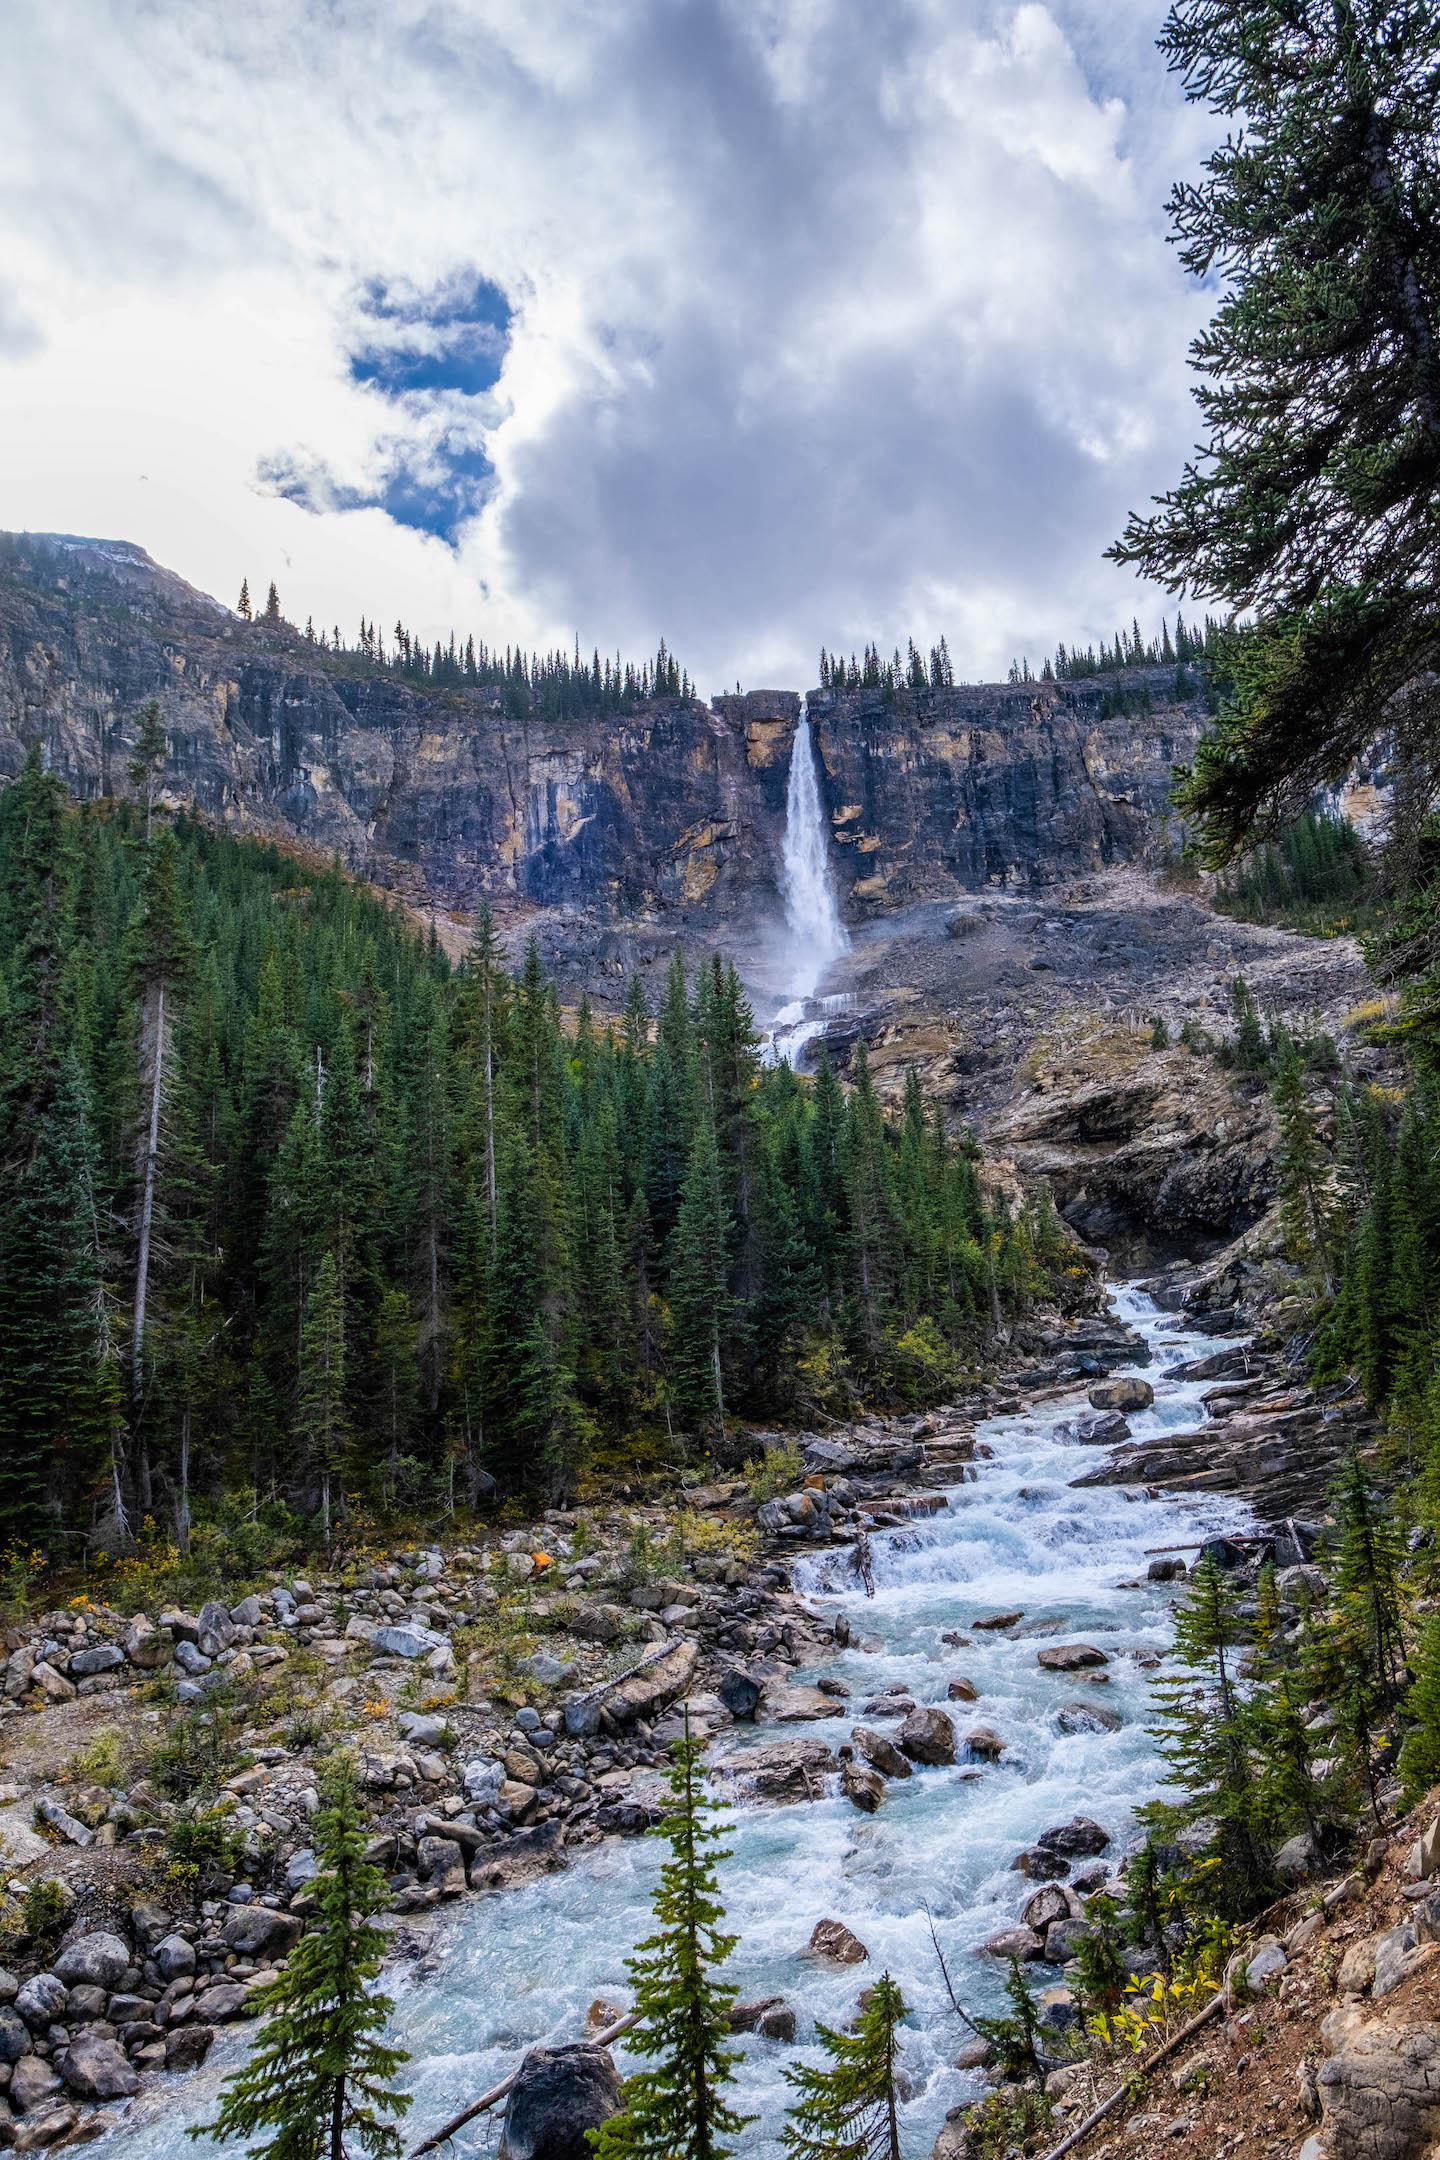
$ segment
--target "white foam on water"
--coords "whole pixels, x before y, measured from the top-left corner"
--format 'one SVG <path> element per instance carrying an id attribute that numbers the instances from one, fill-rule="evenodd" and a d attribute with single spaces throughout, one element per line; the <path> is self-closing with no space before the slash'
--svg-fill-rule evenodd
<path id="1" fill-rule="evenodd" d="M 876 1595 L 870 1602 L 830 1548 L 796 1561 L 794 1583 L 828 1613 L 843 1609 L 872 1650 L 849 1649 L 822 1668 L 853 1690 L 844 1720 L 726 1734 L 735 1749 L 804 1734 L 837 1744 L 861 1718 L 864 1699 L 902 1682 L 918 1702 L 942 1704 L 952 1675 L 974 1680 L 980 1702 L 949 1705 L 960 1733 L 983 1720 L 1008 1742 L 1000 1765 L 927 1769 L 888 1785 L 882 1809 L 867 1818 L 838 1797 L 792 1806 L 743 1805 L 733 1813 L 732 1856 L 719 1867 L 730 1927 L 742 1940 L 726 1971 L 745 1997 L 783 1993 L 800 2012 L 800 2049 L 744 2038 L 734 2102 L 761 2120 L 741 2141 L 748 2160 L 776 2160 L 789 2063 L 820 2060 L 813 2023 L 848 2023 L 860 1989 L 888 1966 L 913 2006 L 903 2060 L 916 2092 L 902 2114 L 905 2153 L 926 2155 L 947 2110 L 983 2090 L 952 2063 L 966 2036 L 948 2005 L 929 1942 L 928 1902 L 960 1996 L 970 2010 L 1000 2008 L 1002 1974 L 973 1947 L 1015 1919 L 1031 1887 L 1009 1864 L 1045 1828 L 1081 1812 L 1102 1822 L 1116 1858 L 1134 1837 L 1134 1811 L 1159 1790 L 1163 1767 L 1146 1726 L 1151 1676 L 1135 1658 L 1169 1650 L 1175 1585 L 1120 1592 L 1116 1580 L 1146 1575 L 1146 1549 L 1249 1526 L 1245 1505 L 1216 1495 L 1150 1500 L 1110 1486 L 1075 1490 L 1068 1481 L 1105 1461 L 1106 1450 L 1067 1443 L 1055 1429 L 1085 1401 L 1079 1388 L 1063 1400 L 977 1428 L 996 1454 L 977 1464 L 978 1482 L 948 1486 L 949 1511 L 872 1537 Z M 395 2042 L 411 2050 L 408 2147 L 514 2068 L 526 2045 L 577 2040 L 592 1999 L 626 1999 L 625 1955 L 652 1927 L 649 1896 L 665 1848 L 647 1837 L 583 1850 L 569 1869 L 532 1887 L 444 1910 L 425 1965 L 388 1974 Z M 211 2111 L 220 2077 L 244 2055 L 244 2030 L 224 2030 L 208 2064 L 191 2078 L 156 2081 L 105 2144 L 153 2160 L 182 2160 L 185 2126 Z M 1164 1368 L 1223 1346 L 1178 1327 L 1132 1284 L 1119 1286 L 1114 1304 L 1154 1345 L 1155 1406 L 1128 1418 L 1136 1438 L 1201 1421 L 1204 1383 L 1172 1380 Z M 939 1639 L 989 1613 L 1021 1606 L 1026 1626 L 1060 1620 L 1059 1640 L 1089 1640 L 1109 1656 L 1109 1685 L 1096 1689 L 1039 1669 L 1035 1635 L 978 1633 L 960 1650 Z M 820 1917 L 844 1920 L 870 1949 L 866 1966 L 834 1970 L 801 1955 Z M 1054 1713 L 1076 1698 L 1101 1703 L 1124 1719 L 1117 1733 L 1060 1734 Z M 494 2150 L 499 2111 L 460 2133 L 455 2150 Z"/>

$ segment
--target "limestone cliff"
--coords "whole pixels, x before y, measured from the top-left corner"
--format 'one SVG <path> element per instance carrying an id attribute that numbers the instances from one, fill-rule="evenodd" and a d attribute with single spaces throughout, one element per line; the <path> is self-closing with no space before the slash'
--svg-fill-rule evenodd
<path id="1" fill-rule="evenodd" d="M 244 622 L 127 544 L 51 537 L 47 547 L 0 551 L 0 774 L 13 774 L 34 739 L 80 797 L 119 793 L 141 706 L 158 697 L 168 737 L 165 795 L 238 827 L 287 831 L 378 881 L 447 907 L 516 903 L 579 911 L 594 920 L 727 922 L 775 912 L 789 755 L 800 699 L 790 692 L 643 701 L 627 714 L 553 721 L 498 687 L 443 689 L 407 681 L 354 655 L 328 654 L 286 625 Z M 811 696 L 843 899 L 852 919 L 990 885 L 1028 886 L 1143 855 L 1159 842 L 1172 761 L 1189 755 L 1205 720 L 1198 701 L 1176 706 L 1168 670 L 1127 676 L 1131 713 L 1111 712 L 1113 682 L 961 687 L 949 691 L 816 693 Z"/>

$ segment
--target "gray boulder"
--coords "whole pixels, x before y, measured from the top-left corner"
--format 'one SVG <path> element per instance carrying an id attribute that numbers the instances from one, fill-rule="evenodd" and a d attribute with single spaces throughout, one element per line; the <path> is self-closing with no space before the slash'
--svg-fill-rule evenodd
<path id="1" fill-rule="evenodd" d="M 1097 1855 L 1107 1849 L 1111 1841 L 1109 1835 L 1092 1819 L 1077 1815 L 1065 1824 L 1053 1827 L 1042 1832 L 1037 1842 L 1044 1849 L 1068 1857 Z"/>
<path id="2" fill-rule="evenodd" d="M 287 1955 L 299 1940 L 303 1927 L 301 1917 L 256 1904 L 237 1908 L 227 1919 L 221 1932 L 225 1948 L 247 1958 L 262 1953 L 269 1956 Z"/>
<path id="3" fill-rule="evenodd" d="M 1089 1389 L 1087 1399 L 1093 1409 L 1124 1412 L 1144 1410 L 1154 1403 L 1154 1389 L 1148 1382 L 1134 1377 L 1117 1377 L 1097 1383 Z"/>
<path id="4" fill-rule="evenodd" d="M 11 2008 L 0 2009 L 0 2064 L 12 2065 L 31 2052 L 32 2044 L 30 2033 L 24 2021 Z"/>
<path id="5" fill-rule="evenodd" d="M 43 1972 L 33 1976 L 21 1986 L 16 1999 L 15 2008 L 33 2033 L 44 2034 L 51 2023 L 58 2021 L 68 2003 L 68 1990 L 53 1972 Z"/>
<path id="6" fill-rule="evenodd" d="M 12 2107 L 27 2113 L 60 2091 L 62 2082 L 48 2063 L 31 2053 L 15 2064 L 7 2090 Z"/>
<path id="7" fill-rule="evenodd" d="M 96 1931 L 78 1937 L 67 1946 L 55 1960 L 53 1970 L 67 1988 L 83 1984 L 100 1987 L 109 1992 L 117 1988 L 131 1962 L 130 1954 L 125 1944 L 114 1934 Z"/>
<path id="8" fill-rule="evenodd" d="M 371 1648 L 379 1653 L 413 1659 L 428 1655 L 435 1650 L 449 1648 L 448 1638 L 434 1630 L 415 1624 L 379 1626 L 371 1638 Z"/>
<path id="9" fill-rule="evenodd" d="M 72 1677 L 87 1677 L 115 1669 L 124 1663 L 124 1653 L 118 1646 L 111 1644 L 99 1644 L 74 1654 L 69 1660 L 68 1669 Z"/>
<path id="10" fill-rule="evenodd" d="M 259 1598 L 251 1593 L 230 1609 L 229 1617 L 232 1622 L 239 1626 L 259 1627 L 262 1623 L 263 1613 Z"/>
<path id="11" fill-rule="evenodd" d="M 165 2070 L 175 2072 L 188 2072 L 198 2067 L 206 2058 L 214 2039 L 214 2028 L 204 2024 L 188 2024 L 167 2032 L 165 2040 Z"/>
<path id="12" fill-rule="evenodd" d="M 139 2090 L 140 2080 L 115 2039 L 87 2032 L 72 2042 L 63 2060 L 63 2072 L 66 2085 L 82 2099 L 100 2100 L 133 2096 Z"/>
<path id="13" fill-rule="evenodd" d="M 715 1691 L 720 1701 L 731 1716 L 739 1720 L 754 1719 L 762 1694 L 762 1684 L 738 1667 L 729 1667 L 722 1671 L 716 1683 Z"/>
<path id="14" fill-rule="evenodd" d="M 164 1938 L 155 1948 L 153 1954 L 163 1980 L 167 1983 L 173 1979 L 193 1975 L 196 1968 L 196 1954 L 193 1946 L 186 1937 L 178 1933 L 172 1933 Z"/>
<path id="15" fill-rule="evenodd" d="M 880 1773 L 866 1764 L 852 1760 L 844 1764 L 842 1774 L 842 1789 L 846 1798 L 863 1812 L 874 1813 L 882 1803 L 885 1793 L 885 1782 Z"/>
<path id="16" fill-rule="evenodd" d="M 620 2111 L 619 2077 L 608 2049 L 580 2043 L 552 2048 L 536 2047 L 527 2051 L 506 2104 L 498 2160 L 592 2160 L 593 2149 L 586 2135 Z"/>
<path id="17" fill-rule="evenodd" d="M 858 1726 L 852 1729 L 851 1738 L 854 1746 L 861 1756 L 876 1770 L 886 1777 L 905 1779 L 913 1775 L 911 1763 L 896 1745 L 887 1737 L 869 1728 Z"/>

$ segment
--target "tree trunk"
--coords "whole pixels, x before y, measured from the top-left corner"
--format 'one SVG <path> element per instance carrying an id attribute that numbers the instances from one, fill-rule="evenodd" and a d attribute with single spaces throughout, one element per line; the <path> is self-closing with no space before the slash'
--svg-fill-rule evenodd
<path id="1" fill-rule="evenodd" d="M 182 1558 L 189 1555 L 191 1524 L 189 1494 L 189 1469 L 191 1426 L 191 1410 L 188 1402 L 182 1412 L 180 1446 L 180 1493 L 177 1514 L 177 1545 Z"/>

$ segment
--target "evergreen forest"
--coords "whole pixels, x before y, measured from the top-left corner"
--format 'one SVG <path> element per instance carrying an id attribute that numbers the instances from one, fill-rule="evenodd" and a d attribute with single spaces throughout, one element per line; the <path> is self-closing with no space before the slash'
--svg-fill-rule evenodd
<path id="1" fill-rule="evenodd" d="M 618 1025 L 563 1009 L 532 945 L 511 975 L 486 917 L 459 967 L 369 888 L 152 807 L 141 737 L 134 802 L 73 807 L 35 754 L 0 802 L 0 1146 L 7 1198 L 0 1225 L 0 1511 L 4 1536 L 73 1556 L 87 1538 L 118 1549 L 151 1517 L 186 1550 L 193 1524 L 235 1500 L 326 1541 L 351 1510 L 443 1513 L 493 1497 L 562 1498 L 590 1473 L 727 1461 L 734 1421 L 851 1408 L 862 1395 L 921 1402 L 949 1389 L 1004 1319 L 1043 1297 L 1087 1293 L 1090 1279 L 1052 1210 L 1015 1214 L 982 1192 L 974 1144 L 948 1135 L 912 1077 L 900 1112 L 886 1115 L 859 1050 L 849 1084 L 762 1066 L 751 1013 L 733 968 L 672 963 L 655 1013 L 636 979 Z"/>

